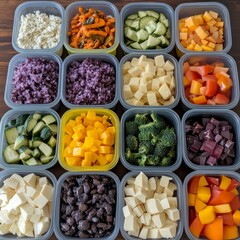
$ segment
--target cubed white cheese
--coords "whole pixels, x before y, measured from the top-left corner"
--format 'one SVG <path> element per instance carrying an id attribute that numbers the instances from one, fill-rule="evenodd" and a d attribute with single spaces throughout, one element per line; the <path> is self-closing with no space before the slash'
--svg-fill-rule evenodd
<path id="1" fill-rule="evenodd" d="M 147 199 L 146 202 L 145 206 L 148 213 L 149 212 L 150 214 L 154 214 L 161 213 L 163 212 L 163 209 L 160 203 L 160 200 L 153 198 L 149 199 Z"/>
<path id="2" fill-rule="evenodd" d="M 161 201 L 160 199 L 160 203 L 163 209 L 165 210 L 170 208 L 170 204 L 169 201 L 167 197 L 163 198 Z"/>
<path id="3" fill-rule="evenodd" d="M 36 222 L 38 223 L 34 223 L 34 233 L 35 237 L 41 236 L 42 235 L 48 231 L 50 223 L 48 222 Z"/>
<path id="4" fill-rule="evenodd" d="M 140 205 L 136 206 L 134 209 L 133 207 L 133 211 L 138 218 L 142 216 L 143 212 L 143 210 L 141 206 L 142 205 Z"/>
<path id="5" fill-rule="evenodd" d="M 140 232 L 139 237 L 141 239 L 147 239 L 148 235 L 148 230 L 149 228 L 145 226 L 144 225 Z"/>
<path id="6" fill-rule="evenodd" d="M 158 67 L 163 67 L 165 63 L 164 56 L 163 55 L 159 55 L 154 57 L 155 65 Z"/>
<path id="7" fill-rule="evenodd" d="M 35 187 L 38 179 L 39 179 L 35 174 L 31 173 L 32 174 L 29 174 L 23 177 L 24 181 L 29 185 L 33 187 Z"/>
<path id="8" fill-rule="evenodd" d="M 132 208 L 128 205 L 125 205 L 122 210 L 123 210 L 123 214 L 125 218 L 126 217 L 130 215 L 134 215 Z"/>
<path id="9" fill-rule="evenodd" d="M 130 231 L 132 232 L 137 231 L 138 227 L 139 229 L 139 224 L 136 216 L 132 215 L 127 216 L 124 220 L 124 230 L 126 231 Z"/>
<path id="10" fill-rule="evenodd" d="M 155 106 L 159 105 L 156 95 L 156 92 L 154 91 L 149 91 L 147 94 L 147 96 L 148 102 L 150 106 Z"/>
<path id="11" fill-rule="evenodd" d="M 145 55 L 141 55 L 141 56 L 138 61 L 138 65 L 139 65 L 144 68 L 145 68 L 148 62 L 148 60 L 146 56 Z"/>
<path id="12" fill-rule="evenodd" d="M 165 187 L 163 188 L 168 187 L 169 183 L 170 180 L 171 182 L 172 178 L 171 177 L 165 176 L 161 176 L 159 184 L 161 185 L 159 186 Z"/>
<path id="13" fill-rule="evenodd" d="M 148 81 L 152 80 L 154 75 L 154 74 L 147 72 L 142 72 L 140 76 Z"/>
<path id="14" fill-rule="evenodd" d="M 172 238 L 176 236 L 176 231 L 177 227 L 174 225 L 167 225 L 165 226 L 160 229 L 160 233 L 162 237 L 163 238 L 168 238 L 166 239 L 171 238 Z"/>
<path id="15" fill-rule="evenodd" d="M 127 184 L 130 185 L 134 184 L 135 178 L 131 177 L 130 176 L 127 180 Z"/>
<path id="16" fill-rule="evenodd" d="M 48 200 L 45 196 L 40 193 L 34 200 L 35 205 L 40 208 L 43 208 L 48 202 Z"/>
<path id="17" fill-rule="evenodd" d="M 15 179 L 8 178 L 3 181 L 4 183 L 4 185 L 8 186 L 8 187 L 13 189 L 17 189 L 19 182 Z"/>
<path id="18" fill-rule="evenodd" d="M 4 223 L 6 224 L 10 224 L 14 223 L 15 219 L 15 217 L 12 213 L 11 215 L 7 210 L 1 210 L 0 213 L 0 224 Z"/>
<path id="19" fill-rule="evenodd" d="M 143 93 L 141 90 L 142 89 L 138 89 L 134 94 L 134 98 L 140 101 L 142 98 L 144 94 Z"/>
<path id="20" fill-rule="evenodd" d="M 9 229 L 11 226 L 11 224 L 7 224 L 3 223 L 1 224 L 0 225 L 0 235 L 4 235 L 9 233 Z"/>
<path id="21" fill-rule="evenodd" d="M 150 228 L 149 227 L 148 232 L 147 238 L 156 239 L 160 238 L 161 237 L 159 229 L 155 228 Z"/>
<path id="22" fill-rule="evenodd" d="M 150 225 L 152 221 L 151 214 L 148 212 L 144 212 L 146 213 L 143 213 L 144 218 L 147 226 L 151 226 Z"/>
<path id="23" fill-rule="evenodd" d="M 151 75 L 155 75 L 156 71 L 156 66 L 152 63 L 150 63 L 148 62 L 145 68 L 145 72 L 148 73 L 153 74 Z"/>
<path id="24" fill-rule="evenodd" d="M 128 203 L 128 204 L 132 209 L 141 204 L 141 200 L 140 202 L 137 198 L 133 197 L 132 197 Z"/>
<path id="25" fill-rule="evenodd" d="M 169 219 L 173 221 L 176 221 L 180 219 L 180 214 L 178 209 L 176 208 L 172 208 L 165 210 L 165 211 Z"/>
<path id="26" fill-rule="evenodd" d="M 152 178 L 149 178 L 149 186 L 150 190 L 151 190 L 155 191 L 156 189 L 156 179 L 154 177 L 150 177 Z"/>
<path id="27" fill-rule="evenodd" d="M 131 66 L 134 67 L 139 65 L 139 59 L 137 58 L 132 58 L 131 62 Z"/>
<path id="28" fill-rule="evenodd" d="M 167 84 L 168 83 L 165 83 L 161 85 L 158 91 L 162 98 L 165 100 L 169 99 L 172 95 L 172 94 Z"/>
<path id="29" fill-rule="evenodd" d="M 131 77 L 129 84 L 129 85 L 131 88 L 132 92 L 135 92 L 139 89 L 140 79 L 139 77 Z"/>
<path id="30" fill-rule="evenodd" d="M 127 74 L 129 69 L 132 67 L 130 61 L 126 61 L 122 66 L 122 68 L 123 74 Z"/>
<path id="31" fill-rule="evenodd" d="M 167 71 L 173 71 L 174 69 L 174 64 L 168 60 L 167 60 L 163 66 L 164 70 Z"/>
<path id="32" fill-rule="evenodd" d="M 133 77 L 139 77 L 141 73 L 143 70 L 143 68 L 139 66 L 134 66 L 136 67 L 132 67 L 132 68 L 128 70 L 128 73 Z"/>
<path id="33" fill-rule="evenodd" d="M 128 85 L 124 85 L 123 88 L 123 95 L 125 100 L 132 99 L 133 98 L 133 94 L 130 86 Z"/>
<path id="34" fill-rule="evenodd" d="M 166 215 L 163 211 L 163 213 L 152 215 L 152 222 L 154 223 L 155 227 L 160 228 L 166 224 Z"/>
<path id="35" fill-rule="evenodd" d="M 39 222 L 39 221 L 41 218 L 42 212 L 40 208 L 35 208 L 33 213 L 30 219 L 31 222 L 35 223 Z"/>
<path id="36" fill-rule="evenodd" d="M 161 77 L 161 76 L 165 76 L 166 75 L 165 72 L 164 68 L 160 67 L 158 67 L 157 70 L 156 76 Z"/>
<path id="37" fill-rule="evenodd" d="M 126 187 L 125 185 L 124 192 L 126 196 L 129 196 L 134 197 L 135 196 L 135 192 L 134 185 L 127 185 Z"/>
<path id="38" fill-rule="evenodd" d="M 25 204 L 21 206 L 20 207 L 20 211 L 22 219 L 26 221 L 30 219 L 34 211 L 34 208 L 28 203 Z"/>
<path id="39" fill-rule="evenodd" d="M 159 89 L 160 83 L 160 79 L 158 78 L 154 78 L 152 81 L 152 85 L 151 90 L 156 91 L 160 90 Z"/>
<path id="40" fill-rule="evenodd" d="M 140 172 L 135 179 L 134 184 L 136 186 L 143 188 L 147 190 L 149 189 L 148 181 L 148 177 L 142 172 Z"/>
<path id="41" fill-rule="evenodd" d="M 124 86 L 125 84 L 129 84 L 130 80 L 132 76 L 131 75 L 127 73 L 128 74 L 123 75 L 123 82 Z"/>
<path id="42" fill-rule="evenodd" d="M 147 194 L 146 190 L 142 188 L 140 190 L 136 191 L 135 197 L 143 203 L 145 203 L 146 202 Z"/>

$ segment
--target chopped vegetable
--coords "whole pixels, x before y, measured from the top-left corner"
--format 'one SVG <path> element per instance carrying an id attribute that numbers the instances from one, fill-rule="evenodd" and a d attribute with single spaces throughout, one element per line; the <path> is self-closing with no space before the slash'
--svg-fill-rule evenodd
<path id="1" fill-rule="evenodd" d="M 113 66 L 101 60 L 96 59 L 86 58 L 80 63 L 76 61 L 72 62 L 69 66 L 67 70 L 66 83 L 66 99 L 69 103 L 74 104 L 85 104 L 89 105 L 96 104 L 96 105 L 103 104 L 107 104 L 112 102 L 115 96 L 116 80 L 116 71 Z"/>
<path id="2" fill-rule="evenodd" d="M 53 60 L 48 60 L 44 58 L 27 58 L 17 66 L 14 70 L 12 83 L 13 87 L 11 91 L 11 98 L 14 103 L 19 104 L 45 104 L 50 103 L 56 99 L 58 90 L 59 67 L 57 62 Z"/>
<path id="3" fill-rule="evenodd" d="M 228 165 L 233 164 L 235 156 L 235 137 L 233 129 L 231 125 L 228 121 L 219 119 L 213 117 L 211 118 L 202 118 L 200 121 L 199 118 L 191 118 L 187 120 L 185 125 L 188 156 L 189 159 L 196 164 L 201 165 L 208 165 L 212 166 L 219 165 Z"/>
<path id="4" fill-rule="evenodd" d="M 183 82 L 185 90 L 185 95 L 187 99 L 191 102 L 195 104 L 220 105 L 230 104 L 229 103 L 231 100 L 231 93 L 233 84 L 231 78 L 227 73 L 229 69 L 225 67 L 219 67 L 218 64 L 220 63 L 214 63 L 211 65 L 207 64 L 204 62 L 195 62 L 193 66 L 189 62 L 185 62 L 183 66 L 184 70 Z"/>
<path id="5" fill-rule="evenodd" d="M 238 209 L 240 206 L 240 201 L 238 189 L 240 183 L 235 179 L 228 176 L 221 175 L 223 176 L 196 176 L 192 177 L 188 183 L 188 196 L 190 193 L 191 198 L 188 197 L 188 209 L 191 213 L 192 219 L 189 218 L 189 228 L 191 232 L 195 237 L 200 238 L 206 238 L 210 240 L 237 239 L 239 238 L 238 227 L 239 226 L 240 212 Z M 204 204 L 200 199 L 199 196 L 204 196 L 205 202 Z M 193 183 L 196 189 L 195 193 L 192 193 Z M 206 189 L 207 194 L 203 195 L 202 188 Z M 235 203 L 238 202 L 237 208 L 232 207 L 237 204 Z M 235 198 L 232 191 L 236 191 Z M 204 181 L 204 187 L 201 186 Z M 195 202 L 194 202 L 190 199 L 195 199 Z M 231 189 L 229 191 L 225 189 Z"/>
<path id="6" fill-rule="evenodd" d="M 87 49 L 103 49 L 111 47 L 114 43 L 115 39 L 115 18 L 109 15 L 108 16 L 103 12 L 101 10 L 97 10 L 93 8 L 88 8 L 84 9 L 82 6 L 78 8 L 78 13 L 71 19 L 70 23 L 70 27 L 67 34 L 69 38 L 69 45 L 74 48 Z"/>
<path id="7" fill-rule="evenodd" d="M 85 113 L 82 113 L 78 116 L 68 121 L 64 128 L 65 132 L 64 137 L 64 158 L 67 165 L 72 166 L 81 166 L 106 165 L 112 161 L 114 157 L 115 131 L 115 127 L 111 122 L 110 117 L 105 115 L 101 116 L 94 111 L 89 111 Z"/>
<path id="8" fill-rule="evenodd" d="M 128 15 L 124 22 L 124 32 L 125 42 L 128 47 L 139 50 L 154 49 L 158 49 L 165 48 L 169 46 L 171 37 L 170 27 L 169 21 L 163 13 L 159 13 L 155 11 L 151 10 L 144 11 L 139 11 L 135 14 Z"/>
<path id="9" fill-rule="evenodd" d="M 205 11 L 204 14 L 200 14 L 180 19 L 178 23 L 179 33 L 179 39 L 182 46 L 188 50 L 193 51 L 219 51 L 223 50 L 224 38 L 224 23 L 220 17 L 219 17 L 217 12 L 211 11 Z"/>
<path id="10" fill-rule="evenodd" d="M 125 126 L 126 133 L 125 137 L 126 141 L 125 156 L 127 161 L 132 164 L 136 165 L 145 166 L 169 166 L 173 164 L 175 160 L 176 156 L 176 148 L 177 140 L 176 136 L 175 129 L 166 122 L 166 119 L 154 113 L 149 114 L 135 114 L 131 120 L 126 121 Z M 138 128 L 133 134 L 127 134 L 129 131 L 129 124 L 133 125 L 132 124 L 134 121 Z"/>

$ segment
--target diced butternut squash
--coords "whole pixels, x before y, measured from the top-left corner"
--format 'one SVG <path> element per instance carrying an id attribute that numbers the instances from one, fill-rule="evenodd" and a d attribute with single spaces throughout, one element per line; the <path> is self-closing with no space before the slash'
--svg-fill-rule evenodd
<path id="1" fill-rule="evenodd" d="M 205 237 L 211 240 L 218 240 L 223 239 L 223 221 L 222 217 L 219 216 L 210 223 L 204 226 L 203 233 Z"/>

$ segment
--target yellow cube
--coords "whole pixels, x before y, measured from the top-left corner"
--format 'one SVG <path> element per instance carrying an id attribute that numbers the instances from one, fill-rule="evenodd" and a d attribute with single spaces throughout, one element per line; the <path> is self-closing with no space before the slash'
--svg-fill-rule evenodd
<path id="1" fill-rule="evenodd" d="M 71 141 L 71 136 L 70 136 L 67 134 L 65 134 L 64 137 L 64 141 L 65 145 L 69 145 Z"/>
<path id="2" fill-rule="evenodd" d="M 92 137 L 85 137 L 84 146 L 84 148 L 90 149 L 94 144 L 94 138 Z"/>
<path id="3" fill-rule="evenodd" d="M 106 154 L 105 157 L 107 161 L 107 163 L 113 162 L 112 161 L 114 157 L 114 154 Z"/>
<path id="4" fill-rule="evenodd" d="M 83 148 L 79 147 L 75 147 L 74 149 L 73 147 L 73 151 L 72 155 L 75 157 L 84 157 L 85 155 L 85 150 Z"/>
<path id="5" fill-rule="evenodd" d="M 67 157 L 65 158 L 67 165 L 72 166 L 80 166 L 81 162 L 81 159 L 77 157 Z"/>
<path id="6" fill-rule="evenodd" d="M 88 111 L 86 117 L 86 118 L 90 120 L 95 121 L 96 116 L 96 112 L 94 111 Z"/>
<path id="7" fill-rule="evenodd" d="M 111 153 L 112 149 L 111 146 L 100 146 L 99 149 L 99 153 L 106 154 Z"/>
<path id="8" fill-rule="evenodd" d="M 91 166 L 92 164 L 92 163 L 84 159 L 83 161 L 82 159 L 81 166 Z"/>
<path id="9" fill-rule="evenodd" d="M 94 156 L 93 152 L 87 151 L 89 152 L 85 152 L 84 155 L 84 160 L 88 161 L 92 163 L 93 159 L 94 161 Z"/>
<path id="10" fill-rule="evenodd" d="M 106 155 L 99 154 L 97 160 L 98 161 L 100 165 L 106 165 L 108 162 L 106 157 L 104 156 Z"/>
<path id="11" fill-rule="evenodd" d="M 66 147 L 64 150 L 64 154 L 63 152 L 64 157 L 72 156 L 72 149 L 69 145 L 69 147 Z"/>
<path id="12" fill-rule="evenodd" d="M 65 127 L 65 131 L 68 135 L 72 136 L 74 132 L 71 126 L 67 125 Z"/>

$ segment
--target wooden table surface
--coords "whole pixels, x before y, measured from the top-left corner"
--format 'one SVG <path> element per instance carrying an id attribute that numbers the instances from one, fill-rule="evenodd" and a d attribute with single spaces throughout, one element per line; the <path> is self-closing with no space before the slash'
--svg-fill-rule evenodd
<path id="1" fill-rule="evenodd" d="M 3 99 L 8 65 L 9 61 L 16 53 L 11 44 L 12 32 L 13 20 L 15 8 L 24 1 L 16 0 L 1 0 L 0 3 L 0 119 L 4 114 L 5 112 L 9 110 Z M 240 64 L 240 46 L 239 42 L 240 36 L 240 0 L 223 0 L 218 2 L 220 2 L 226 5 L 229 10 L 230 14 L 233 41 L 231 50 L 229 54 L 235 59 L 238 65 Z M 183 164 L 175 173 L 183 180 L 184 178 L 191 170 Z M 120 162 L 117 165 L 112 171 L 118 175 L 120 179 L 127 171 Z M 120 12 L 122 7 L 128 3 L 136 1 L 128 0 L 111 0 L 110 2 L 114 3 Z M 176 0 L 164 0 L 160 1 L 171 5 L 175 9 L 179 3 L 189 2 L 193 2 L 193 0 L 184 0 L 180 1 Z M 61 168 L 59 164 L 57 164 L 49 170 L 55 174 L 57 178 L 62 174 L 63 174 L 65 170 Z M 66 8 L 72 1 L 56 0 L 60 3 Z M 123 110 L 120 104 L 118 104 L 116 110 L 120 118 Z M 120 45 L 117 52 L 117 56 L 120 61 L 123 54 Z M 181 108 L 181 104 L 179 104 L 174 110 L 178 112 L 181 117 L 183 111 Z M 62 104 L 59 110 L 60 116 L 66 109 Z M 240 104 L 233 110 L 239 114 L 240 114 Z M 184 232 L 181 239 L 188 239 Z M 174 49 L 171 53 L 172 55 L 176 56 Z M 123 239 L 119 233 L 119 237 L 116 239 Z M 66 51 L 64 51 L 63 58 L 66 56 Z M 56 239 L 53 235 L 50 239 Z M 142 0 L 143 3 L 147 1 Z M 198 2 L 204 2 L 203 0 Z"/>

